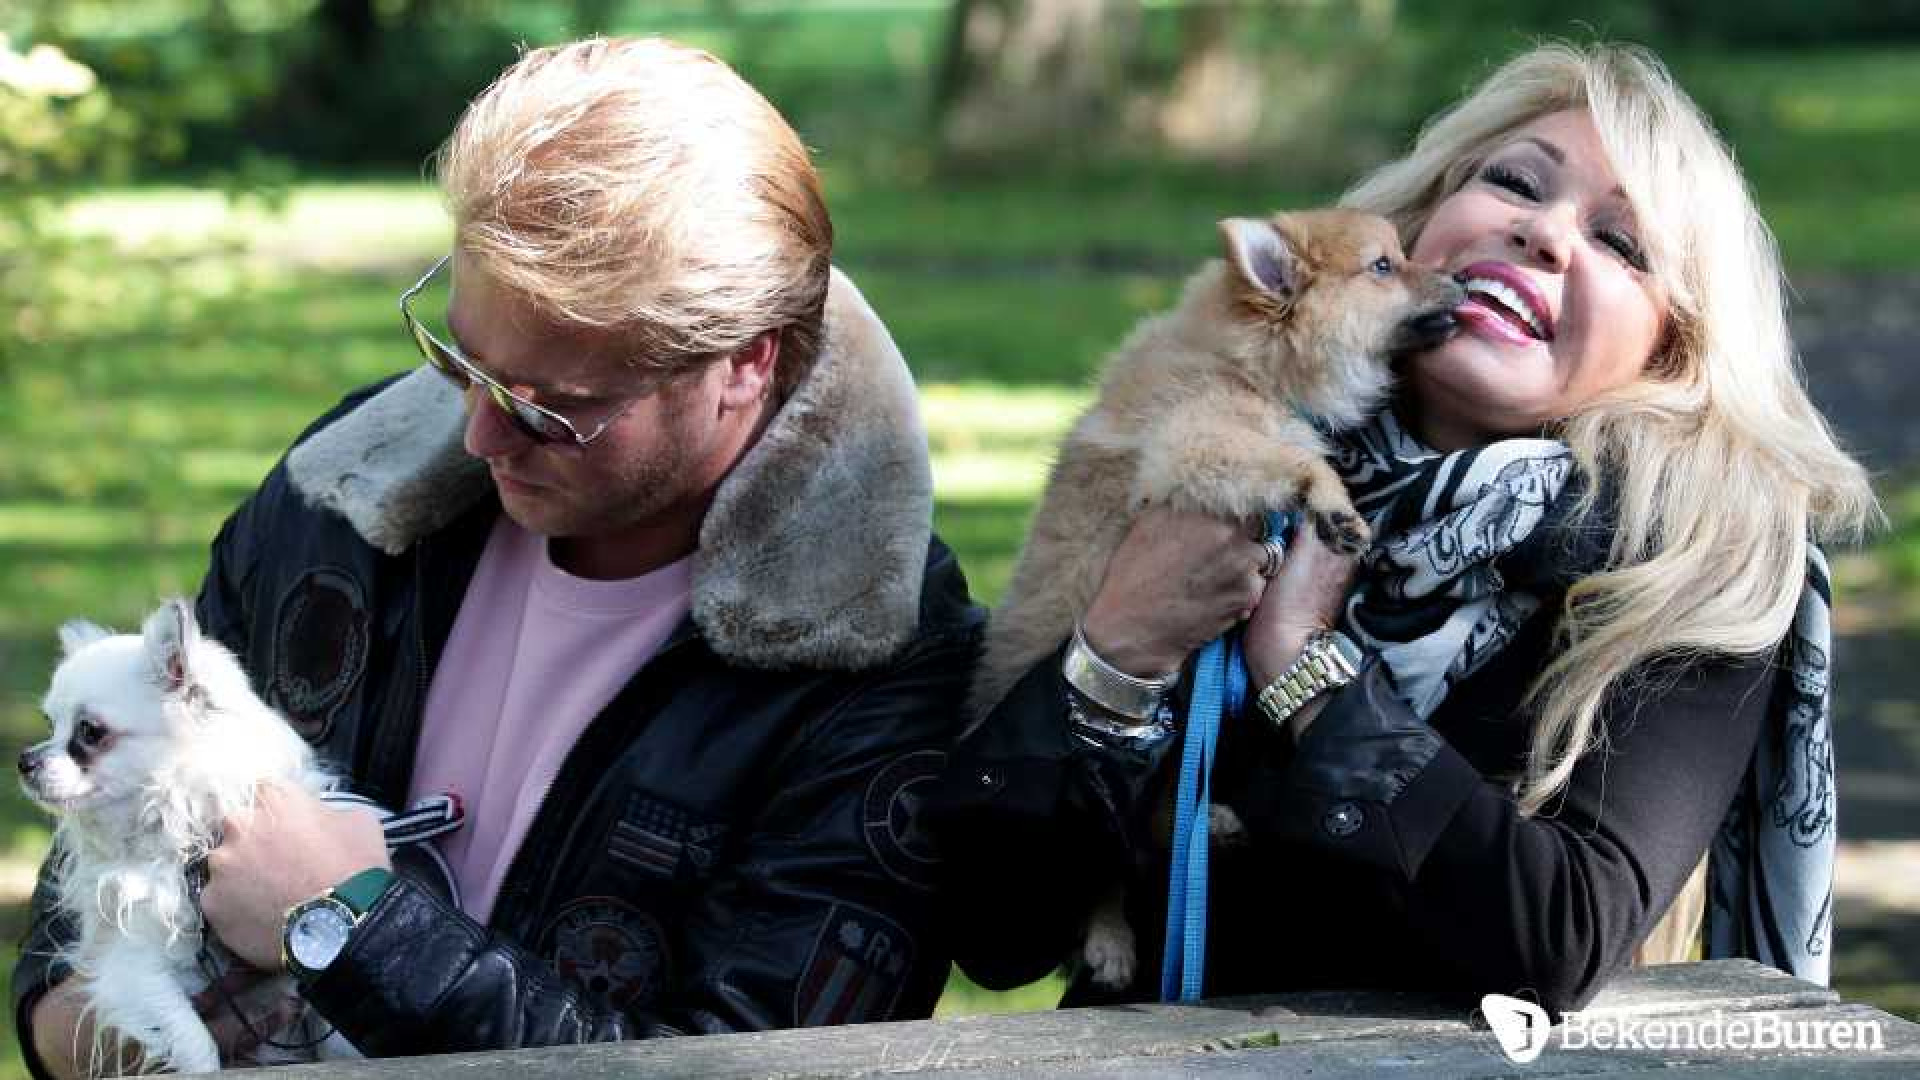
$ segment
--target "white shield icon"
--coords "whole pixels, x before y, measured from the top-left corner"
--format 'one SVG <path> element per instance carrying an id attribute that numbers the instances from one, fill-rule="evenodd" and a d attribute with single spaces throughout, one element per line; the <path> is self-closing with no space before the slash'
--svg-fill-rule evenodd
<path id="1" fill-rule="evenodd" d="M 1535 1003 L 1499 994 L 1490 994 L 1482 997 L 1481 1008 L 1493 1033 L 1510 1061 L 1523 1064 L 1533 1062 L 1544 1050 L 1551 1027 L 1545 1010 Z"/>

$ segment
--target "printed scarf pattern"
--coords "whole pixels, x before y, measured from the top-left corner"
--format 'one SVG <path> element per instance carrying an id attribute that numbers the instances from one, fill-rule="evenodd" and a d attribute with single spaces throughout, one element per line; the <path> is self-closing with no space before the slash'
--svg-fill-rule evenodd
<path id="1" fill-rule="evenodd" d="M 1377 538 L 1343 614 L 1342 630 L 1383 661 L 1406 704 L 1422 719 L 1431 716 L 1451 687 L 1484 666 L 1541 607 L 1543 595 L 1598 569 L 1607 551 L 1605 526 L 1581 530 L 1560 527 L 1585 482 L 1566 445 L 1549 439 L 1511 439 L 1446 455 L 1424 446 L 1385 409 L 1369 425 L 1336 437 L 1333 461 Z M 1707 957 L 1749 957 L 1821 985 L 1828 983 L 1836 841 L 1829 660 L 1831 654 L 1830 587 L 1825 556 L 1810 546 L 1807 584 L 1779 660 L 1787 671 L 1739 792 L 1711 848 L 1705 935 Z"/>

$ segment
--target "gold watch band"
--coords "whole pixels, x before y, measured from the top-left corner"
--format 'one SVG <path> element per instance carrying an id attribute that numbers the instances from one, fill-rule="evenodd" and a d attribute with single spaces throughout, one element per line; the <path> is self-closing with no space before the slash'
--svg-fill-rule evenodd
<path id="1" fill-rule="evenodd" d="M 1284 727 L 1295 713 L 1320 694 L 1350 683 L 1357 675 L 1361 658 L 1357 647 L 1343 635 L 1333 631 L 1319 631 L 1311 636 L 1297 658 L 1258 694 L 1256 704 L 1261 713 L 1277 727 Z"/>

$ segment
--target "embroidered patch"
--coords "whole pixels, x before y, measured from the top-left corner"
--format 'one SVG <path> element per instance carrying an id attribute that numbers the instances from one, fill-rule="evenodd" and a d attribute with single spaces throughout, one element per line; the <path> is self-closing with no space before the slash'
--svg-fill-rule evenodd
<path id="1" fill-rule="evenodd" d="M 873 912 L 837 904 L 829 912 L 806 963 L 796 991 L 794 1019 L 799 1026 L 819 1026 L 890 1019 L 906 977 L 912 968 L 916 945 L 895 922 Z"/>
<path id="2" fill-rule="evenodd" d="M 893 879 L 916 888 L 931 888 L 940 861 L 930 837 L 920 828 L 920 813 L 947 758 L 942 751 L 922 750 L 897 758 L 878 772 L 866 788 L 862 810 L 862 831 L 869 851 Z"/>
<path id="3" fill-rule="evenodd" d="M 660 923 L 647 913 L 616 897 L 585 897 L 564 906 L 543 931 L 540 952 L 552 959 L 561 977 L 617 1008 L 648 1000 L 661 988 L 670 965 L 667 941 Z"/>
<path id="4" fill-rule="evenodd" d="M 321 567 L 308 571 L 283 594 L 275 620 L 272 672 L 268 687 L 269 697 L 308 743 L 323 742 L 340 706 L 346 701 L 364 673 L 369 649 L 369 623 L 364 594 L 358 582 L 338 568 Z"/>
<path id="5" fill-rule="evenodd" d="M 726 825 L 694 823 L 686 811 L 665 801 L 636 791 L 630 798 L 608 841 L 608 855 L 611 860 L 657 876 L 672 878 L 682 873 L 703 874 L 711 868 L 727 829 Z"/>

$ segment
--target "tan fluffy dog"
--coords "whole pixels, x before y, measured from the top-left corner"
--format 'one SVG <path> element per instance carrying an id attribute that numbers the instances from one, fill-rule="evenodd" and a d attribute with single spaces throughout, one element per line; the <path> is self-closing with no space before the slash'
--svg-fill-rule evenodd
<path id="1" fill-rule="evenodd" d="M 1338 477 L 1322 459 L 1327 449 L 1315 423 L 1334 430 L 1358 425 L 1389 388 L 1391 356 L 1437 343 L 1453 331 L 1452 312 L 1464 294 L 1446 275 L 1408 265 L 1392 224 L 1376 216 L 1334 209 L 1220 222 L 1226 258 L 1209 263 L 1189 283 L 1177 308 L 1143 322 L 1109 362 L 1096 403 L 1077 421 L 1063 445 L 1002 606 L 994 614 L 972 700 L 974 716 L 983 716 L 1027 670 L 1065 641 L 1092 601 L 1110 556 L 1135 518 L 1148 506 L 1169 506 L 1252 523 L 1268 512 L 1302 508 L 1325 543 L 1346 554 L 1361 552 L 1371 538 Z M 1132 979 L 1132 942 L 1118 913 L 1103 909 L 1090 932 L 1086 956 L 1098 982 L 1117 987 Z"/>

